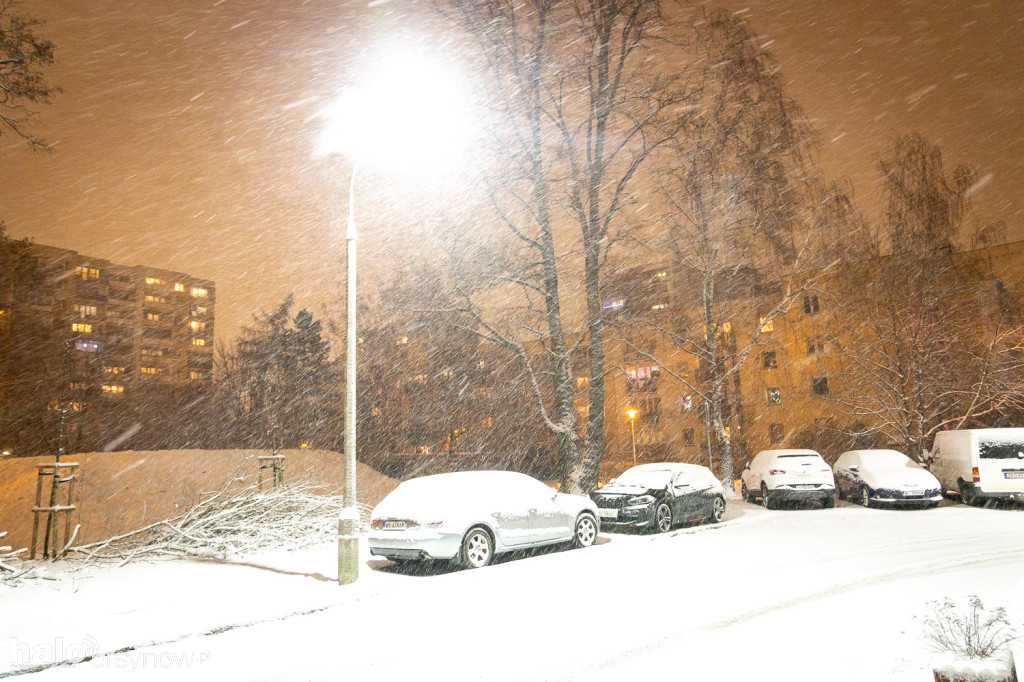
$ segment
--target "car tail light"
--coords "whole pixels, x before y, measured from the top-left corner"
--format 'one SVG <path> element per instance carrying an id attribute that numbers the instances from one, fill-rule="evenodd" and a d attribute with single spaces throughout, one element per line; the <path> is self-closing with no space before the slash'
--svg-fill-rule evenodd
<path id="1" fill-rule="evenodd" d="M 980 482 L 980 478 L 979 469 L 978 467 L 973 467 L 972 470 L 973 483 L 978 483 Z"/>
<path id="2" fill-rule="evenodd" d="M 379 530 L 383 529 L 383 520 L 374 517 L 371 521 L 371 525 L 372 529 Z"/>
<path id="3" fill-rule="evenodd" d="M 784 474 L 787 472 L 785 470 L 777 469 L 772 469 L 767 472 L 771 475 L 779 475 Z"/>

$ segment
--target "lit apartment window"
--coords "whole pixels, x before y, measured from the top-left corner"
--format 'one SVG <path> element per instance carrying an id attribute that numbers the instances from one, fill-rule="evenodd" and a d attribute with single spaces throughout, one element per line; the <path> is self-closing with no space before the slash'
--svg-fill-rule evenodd
<path id="1" fill-rule="evenodd" d="M 482 419 L 481 425 L 486 428 L 490 428 L 493 427 L 493 417 L 489 416 L 488 417 L 483 420 Z"/>
<path id="2" fill-rule="evenodd" d="M 165 303 L 166 299 L 163 297 L 151 295 L 145 295 L 144 299 L 147 302 Z"/>
<path id="3" fill-rule="evenodd" d="M 124 392 L 124 386 L 120 385 L 102 385 L 102 391 L 106 393 L 119 394 Z"/>
<path id="4" fill-rule="evenodd" d="M 758 318 L 759 320 L 760 328 L 762 332 L 769 332 L 773 331 L 774 325 L 774 319 L 769 320 L 764 316 Z"/>
<path id="5" fill-rule="evenodd" d="M 812 391 L 815 396 L 827 396 L 829 393 L 828 377 L 816 377 L 811 379 L 812 385 Z"/>
<path id="6" fill-rule="evenodd" d="M 191 295 L 198 298 L 205 297 L 208 295 L 207 289 L 199 287 L 191 287 Z"/>
<path id="7" fill-rule="evenodd" d="M 651 306 L 651 310 L 660 310 L 665 309 L 668 307 L 666 303 L 658 303 L 660 304 L 655 304 Z"/>
<path id="8" fill-rule="evenodd" d="M 206 322 L 196 320 L 192 320 L 189 325 L 193 331 L 205 330 L 206 326 Z"/>
<path id="9" fill-rule="evenodd" d="M 408 336 L 401 336 L 397 341 L 396 345 L 407 345 L 409 340 Z"/>
<path id="10" fill-rule="evenodd" d="M 148 285 L 166 285 L 166 281 L 162 279 L 154 277 L 146 277 L 144 282 Z"/>
<path id="11" fill-rule="evenodd" d="M 766 387 L 766 403 L 769 405 L 776 405 L 781 404 L 781 390 L 777 387 Z"/>
<path id="12" fill-rule="evenodd" d="M 625 298 L 615 298 L 604 301 L 602 308 L 607 310 L 610 309 L 614 310 L 623 307 L 625 302 Z"/>
<path id="13" fill-rule="evenodd" d="M 91 268 L 83 266 L 76 266 L 76 274 L 85 280 L 92 279 L 99 279 L 99 269 Z"/>
<path id="14" fill-rule="evenodd" d="M 160 319 L 160 314 L 156 313 L 148 312 L 150 313 L 146 313 L 146 319 L 150 321 L 159 321 Z"/>
<path id="15" fill-rule="evenodd" d="M 480 369 L 484 369 L 485 367 L 485 362 L 484 360 L 480 360 L 478 363 L 478 368 Z"/>
<path id="16" fill-rule="evenodd" d="M 97 312 L 97 307 L 93 305 L 79 305 L 75 304 L 74 309 L 78 316 L 83 318 L 88 317 L 92 317 L 96 316 Z"/>
<path id="17" fill-rule="evenodd" d="M 164 369 L 156 367 L 141 367 L 140 370 L 142 374 L 155 375 L 162 374 Z"/>
<path id="18" fill-rule="evenodd" d="M 764 370 L 777 369 L 777 356 L 775 351 L 766 351 L 762 353 L 762 364 Z"/>
<path id="19" fill-rule="evenodd" d="M 204 314 L 204 316 L 207 312 L 207 308 L 204 306 L 195 306 L 192 311 L 193 316 L 194 315 L 199 314 Z"/>
<path id="20" fill-rule="evenodd" d="M 378 407 L 372 407 L 371 410 L 371 416 L 376 417 L 381 417 L 383 413 L 382 408 Z"/>
<path id="21" fill-rule="evenodd" d="M 104 372 L 110 374 L 118 375 L 124 373 L 125 369 L 124 367 L 112 366 L 104 366 Z"/>
<path id="22" fill-rule="evenodd" d="M 689 412 L 692 408 L 692 396 L 687 395 L 679 397 L 679 406 L 680 412 Z"/>
<path id="23" fill-rule="evenodd" d="M 660 271 L 655 274 L 656 279 L 657 278 L 663 278 L 667 276 L 667 271 Z"/>
<path id="24" fill-rule="evenodd" d="M 181 283 L 175 283 L 174 286 L 174 291 L 177 292 L 184 292 L 185 290 L 185 285 Z"/>
<path id="25" fill-rule="evenodd" d="M 163 357 L 164 353 L 164 349 L 160 348 L 147 348 L 143 347 L 141 351 L 142 356 Z"/>
<path id="26" fill-rule="evenodd" d="M 76 389 L 80 389 L 82 385 L 81 384 L 80 382 L 70 382 L 69 385 L 69 389 L 75 390 Z"/>
<path id="27" fill-rule="evenodd" d="M 441 371 L 440 377 L 443 379 L 449 379 L 453 378 L 454 374 L 453 370 L 449 369 L 442 372 Z"/>
<path id="28" fill-rule="evenodd" d="M 81 323 L 77 323 L 72 323 L 72 331 L 82 333 L 92 333 L 92 324 Z"/>
<path id="29" fill-rule="evenodd" d="M 190 370 L 189 375 L 190 380 L 200 380 L 204 378 L 204 372 L 197 370 Z"/>
<path id="30" fill-rule="evenodd" d="M 206 339 L 200 338 L 193 338 L 192 341 L 192 345 L 197 346 L 204 346 L 206 345 L 205 340 Z"/>
<path id="31" fill-rule="evenodd" d="M 102 350 L 102 345 L 99 341 L 94 341 L 78 339 L 75 343 L 75 346 L 77 350 L 88 352 L 98 352 Z"/>
<path id="32" fill-rule="evenodd" d="M 582 388 L 589 385 L 589 377 L 577 377 L 577 386 Z"/>
<path id="33" fill-rule="evenodd" d="M 817 293 L 803 296 L 803 301 L 804 313 L 808 315 L 817 314 L 820 310 L 820 305 Z"/>

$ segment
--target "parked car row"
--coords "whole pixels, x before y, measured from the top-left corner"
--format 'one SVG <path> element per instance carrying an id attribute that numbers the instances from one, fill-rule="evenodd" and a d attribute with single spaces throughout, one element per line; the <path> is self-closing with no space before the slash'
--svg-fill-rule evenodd
<path id="1" fill-rule="evenodd" d="M 814 450 L 765 450 L 758 453 L 741 473 L 742 497 L 749 502 L 761 501 L 765 507 L 771 508 L 784 501 L 818 500 L 825 507 L 834 506 L 833 491 L 840 498 L 859 502 L 865 506 L 909 506 L 926 508 L 938 506 L 946 492 L 958 493 L 966 505 L 978 505 L 987 500 L 1024 500 L 1024 428 L 944 430 L 936 434 L 931 453 L 923 453 L 922 458 L 930 467 L 926 469 L 903 453 L 889 449 L 853 450 L 842 453 L 831 468 Z"/>
<path id="2" fill-rule="evenodd" d="M 616 528 L 631 528 L 665 532 L 683 522 L 700 518 L 719 523 L 725 516 L 724 487 L 708 468 L 691 464 L 669 463 L 637 466 L 625 472 L 611 484 L 592 493 L 590 497 L 562 493 L 525 474 L 503 471 L 477 471 L 431 475 L 403 482 L 371 512 L 370 553 L 399 563 L 432 559 L 454 560 L 467 569 L 489 565 L 497 554 L 562 543 L 584 548 L 594 544 L 602 524 Z"/>
<path id="3" fill-rule="evenodd" d="M 696 520 L 718 523 L 724 519 L 726 505 L 723 485 L 707 467 L 682 463 L 657 463 L 634 466 L 588 496 L 561 493 L 526 474 L 503 471 L 478 471 L 431 475 L 403 482 L 373 510 L 369 540 L 371 553 L 398 562 L 449 558 L 470 569 L 488 565 L 497 554 L 566 542 L 584 548 L 594 544 L 602 527 L 667 532 L 681 523 Z M 819 501 L 826 508 L 835 506 L 835 496 L 870 505 L 936 507 L 946 491 L 959 492 L 965 503 L 973 505 L 988 499 L 1024 499 L 1024 428 L 947 431 L 936 434 L 933 451 L 923 456 L 933 471 L 926 470 L 904 454 L 890 449 L 852 450 L 841 454 L 832 468 L 812 449 L 763 450 L 741 472 L 741 494 L 748 503 L 759 500 L 770 509 L 785 501 Z"/>

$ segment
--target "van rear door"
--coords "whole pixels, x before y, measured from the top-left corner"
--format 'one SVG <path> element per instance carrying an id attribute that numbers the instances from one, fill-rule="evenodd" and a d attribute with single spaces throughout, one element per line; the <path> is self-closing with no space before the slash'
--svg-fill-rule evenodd
<path id="1" fill-rule="evenodd" d="M 1017 492 L 1024 493 L 1024 429 L 1006 429 L 1004 433 L 993 430 L 988 430 L 977 434 L 977 464 L 979 472 L 979 487 L 985 492 Z"/>

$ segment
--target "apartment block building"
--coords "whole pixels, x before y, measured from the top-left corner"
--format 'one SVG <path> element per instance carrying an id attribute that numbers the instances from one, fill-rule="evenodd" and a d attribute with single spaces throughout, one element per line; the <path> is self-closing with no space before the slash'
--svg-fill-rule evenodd
<path id="1" fill-rule="evenodd" d="M 699 396 L 676 377 L 691 379 L 700 386 L 701 361 L 673 344 L 668 334 L 650 333 L 652 329 L 674 329 L 681 316 L 693 315 L 699 299 L 685 273 L 666 266 L 623 269 L 607 279 L 604 309 L 617 330 L 606 338 L 606 446 L 601 478 L 613 477 L 633 463 L 635 443 L 636 461 L 681 461 L 709 464 L 708 414 Z M 734 349 L 741 346 L 762 326 L 760 340 L 745 363 L 728 383 L 723 417 L 733 446 L 733 461 L 741 468 L 745 460 L 765 448 L 804 447 L 837 426 L 849 425 L 855 418 L 841 412 L 829 397 L 845 388 L 844 358 L 837 349 L 851 321 L 843 319 L 828 291 L 848 285 L 849 271 L 837 270 L 818 280 L 814 288 L 801 294 L 786 313 L 764 325 L 764 317 L 778 297 L 766 292 L 759 308 L 757 293 L 745 291 L 744 317 L 724 323 L 722 342 Z M 956 253 L 954 257 L 963 280 L 958 292 L 977 312 L 976 323 L 983 327 L 1007 312 L 1001 308 L 1009 298 L 1019 303 L 1024 293 L 1024 240 Z M 578 404 L 579 417 L 585 417 L 586 405 L 581 394 Z M 641 330 L 630 339 L 630 329 Z"/>
<path id="2" fill-rule="evenodd" d="M 165 383 L 179 384 L 212 381 L 216 291 L 214 282 L 183 273 L 144 266 L 129 266 L 81 254 L 75 251 L 34 244 L 30 251 L 40 262 L 47 281 L 46 293 L 38 303 L 52 312 L 55 326 L 63 326 L 62 337 L 67 339 L 70 352 L 102 367 L 102 392 L 113 395 L 125 392 L 126 387 Z"/>

